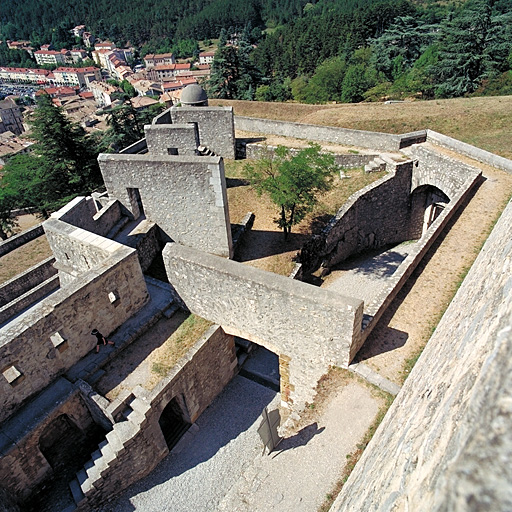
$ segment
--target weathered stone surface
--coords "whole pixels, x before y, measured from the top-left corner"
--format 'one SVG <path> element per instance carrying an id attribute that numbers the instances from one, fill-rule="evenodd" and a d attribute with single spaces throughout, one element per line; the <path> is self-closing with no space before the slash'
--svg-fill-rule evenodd
<path id="1" fill-rule="evenodd" d="M 332 508 L 337 511 L 376 510 L 455 511 L 512 510 L 512 406 L 512 218 L 512 202 L 507 207 L 392 406 Z"/>
<path id="2" fill-rule="evenodd" d="M 123 206 L 137 217 L 127 188 L 138 189 L 146 217 L 157 224 L 165 235 L 166 242 L 172 240 L 216 254 L 228 257 L 232 256 L 231 228 L 229 219 L 223 162 L 221 157 L 129 155 L 111 155 L 103 154 L 98 157 L 108 193 L 119 200 Z"/>
<path id="3" fill-rule="evenodd" d="M 168 124 L 166 125 L 156 124 L 144 126 L 146 140 L 149 153 L 156 155 L 187 155 L 196 156 L 196 148 L 200 145 L 199 138 L 198 128 L 196 124 Z"/>
<path id="4" fill-rule="evenodd" d="M 300 410 L 300 405 L 312 400 L 316 383 L 331 364 L 348 365 L 351 345 L 359 340 L 362 316 L 362 301 L 340 295 L 308 284 L 217 257 L 177 244 L 167 244 L 163 254 L 169 280 L 189 309 L 196 314 L 222 325 L 225 331 L 257 342 L 282 357 L 289 356 L 290 383 L 295 385 L 295 392 L 290 388 L 289 403 L 293 402 Z"/>

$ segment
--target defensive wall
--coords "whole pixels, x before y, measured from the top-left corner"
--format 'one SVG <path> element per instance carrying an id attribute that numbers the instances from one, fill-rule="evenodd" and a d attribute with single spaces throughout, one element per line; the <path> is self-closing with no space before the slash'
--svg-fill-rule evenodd
<path id="1" fill-rule="evenodd" d="M 111 333 L 139 310 L 148 301 L 148 293 L 135 250 L 55 219 L 49 219 L 44 225 L 51 248 L 55 248 L 56 265 L 66 284 L 46 298 L 1 327 L 0 350 L 3 378 L 0 378 L 0 422 L 10 415 L 27 399 L 48 385 L 95 347 L 95 339 L 89 334 L 93 326 L 106 334 Z"/>
<path id="2" fill-rule="evenodd" d="M 330 365 L 348 365 L 351 346 L 359 340 L 362 318 L 362 301 L 347 297 L 307 284 L 176 244 L 168 244 L 165 248 L 163 254 L 169 281 L 186 306 L 195 314 L 221 325 L 226 332 L 248 339 L 262 345 L 280 356 L 281 393 L 282 403 L 300 410 L 308 400 L 313 400 L 315 385 Z"/>
<path id="3" fill-rule="evenodd" d="M 98 158 L 109 196 L 116 198 L 136 219 L 144 214 L 159 226 L 164 241 L 175 241 L 227 257 L 232 257 L 231 228 L 229 218 L 223 161 L 221 157 L 141 155 L 101 154 Z"/>
<path id="4" fill-rule="evenodd" d="M 510 428 L 512 414 L 510 390 L 512 386 L 512 204 L 509 203 L 394 402 L 331 509 L 335 511 L 372 511 L 413 510 L 417 511 L 508 510 L 512 509 L 512 465 L 512 432 Z"/>
<path id="5" fill-rule="evenodd" d="M 426 141 L 427 131 L 421 131 L 398 135 L 349 129 L 327 126 L 306 124 L 249 117 L 235 116 L 235 126 L 237 130 L 266 134 L 266 133 L 314 141 L 330 142 L 345 145 L 384 151 L 396 151 L 409 145 Z"/>
<path id="6" fill-rule="evenodd" d="M 0 242 L 0 257 L 27 243 L 32 240 L 44 234 L 42 223 L 32 227 L 16 235 L 11 236 L 6 240 Z"/>
<path id="7" fill-rule="evenodd" d="M 160 422 L 166 408 L 173 406 L 178 409 L 185 424 L 192 424 L 228 383 L 237 372 L 237 361 L 233 336 L 228 335 L 218 326 L 212 326 L 174 367 L 172 371 L 150 391 L 138 386 L 110 404 L 104 414 L 111 416 L 115 415 L 118 421 L 114 422 L 104 442 L 100 443 L 98 450 L 92 454 L 92 458 L 77 475 L 77 480 L 72 484 L 73 493 L 78 505 L 78 510 L 90 510 L 116 494 L 149 473 L 169 452 Z"/>

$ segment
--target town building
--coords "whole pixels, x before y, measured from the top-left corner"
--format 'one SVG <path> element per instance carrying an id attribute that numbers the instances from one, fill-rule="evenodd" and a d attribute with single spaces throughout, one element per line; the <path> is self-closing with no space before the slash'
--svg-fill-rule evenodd
<path id="1" fill-rule="evenodd" d="M 99 69 L 92 66 L 89 67 L 79 68 L 59 67 L 53 71 L 54 80 L 57 85 L 76 85 L 80 87 L 87 87 L 92 81 L 101 81 L 101 73 Z"/>
<path id="2" fill-rule="evenodd" d="M 199 55 L 199 64 L 201 65 L 205 65 L 210 64 L 213 62 L 215 53 L 214 51 L 209 51 L 205 52 L 201 52 Z"/>
<path id="3" fill-rule="evenodd" d="M 175 56 L 171 53 L 165 53 L 163 54 L 149 54 L 144 57 L 144 61 L 146 68 L 153 68 L 160 65 L 170 65 L 175 64 Z"/>
<path id="4" fill-rule="evenodd" d="M 49 70 L 33 68 L 24 68 L 0 67 L 0 79 L 2 82 L 19 83 L 24 83 L 43 84 L 52 83 L 53 79 L 53 75 Z"/>
<path id="5" fill-rule="evenodd" d="M 93 94 L 94 99 L 98 107 L 109 107 L 112 103 L 112 94 L 119 89 L 107 83 L 97 81 L 90 84 L 89 89 Z"/>
<path id="6" fill-rule="evenodd" d="M 37 64 L 42 65 L 57 65 L 66 63 L 66 53 L 61 51 L 49 50 L 41 50 L 43 49 L 36 51 L 35 50 L 34 54 Z"/>
<path id="7" fill-rule="evenodd" d="M 23 116 L 20 108 L 13 99 L 8 97 L 1 101 L 0 102 L 0 134 L 9 131 L 16 135 L 19 135 L 25 131 L 23 125 Z"/>
<path id="8" fill-rule="evenodd" d="M 163 81 L 167 79 L 181 75 L 182 73 L 190 71 L 190 64 L 186 63 L 186 64 L 156 65 L 158 66 L 147 69 L 147 76 L 149 80 Z"/>
<path id="9" fill-rule="evenodd" d="M 79 25 L 75 27 L 74 27 L 71 31 L 75 37 L 80 38 L 84 34 L 85 30 L 85 25 Z"/>

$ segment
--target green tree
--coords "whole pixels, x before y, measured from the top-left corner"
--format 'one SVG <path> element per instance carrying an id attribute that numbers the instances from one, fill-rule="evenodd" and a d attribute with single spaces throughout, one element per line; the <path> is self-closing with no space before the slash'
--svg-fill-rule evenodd
<path id="1" fill-rule="evenodd" d="M 102 184 L 101 174 L 96 159 L 97 154 L 93 143 L 82 127 L 68 119 L 61 108 L 54 106 L 49 95 L 41 95 L 38 100 L 38 106 L 29 120 L 32 126 L 32 136 L 36 141 L 31 155 L 21 155 L 11 159 L 3 168 L 2 188 L 0 190 L 0 197 L 18 207 L 36 206 L 45 217 L 75 196 L 86 193 Z"/>
<path id="2" fill-rule="evenodd" d="M 287 148 L 279 145 L 274 154 L 270 154 L 253 164 L 247 164 L 244 169 L 244 174 L 259 194 L 266 193 L 279 208 L 281 214 L 274 220 L 283 231 L 285 240 L 291 232 L 292 226 L 299 223 L 313 208 L 317 202 L 318 195 L 329 190 L 332 186 L 333 176 L 337 169 L 333 154 L 321 153 L 320 145 L 311 142 L 308 147 L 293 153 Z"/>

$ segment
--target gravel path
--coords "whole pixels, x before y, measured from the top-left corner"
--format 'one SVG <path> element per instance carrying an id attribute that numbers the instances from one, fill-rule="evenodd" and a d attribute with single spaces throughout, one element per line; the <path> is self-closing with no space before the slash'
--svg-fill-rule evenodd
<path id="1" fill-rule="evenodd" d="M 200 417 L 187 436 L 182 439 L 173 452 L 164 459 L 150 475 L 130 487 L 118 499 L 98 510 L 102 512 L 130 512 L 136 510 L 144 512 L 161 512 L 166 510 L 174 512 L 208 512 L 216 509 L 221 500 L 235 483 L 238 477 L 261 451 L 262 445 L 256 430 L 260 422 L 260 415 L 264 407 L 268 406 L 270 410 L 278 407 L 279 398 L 273 391 L 242 377 L 235 377 L 220 395 Z"/>

